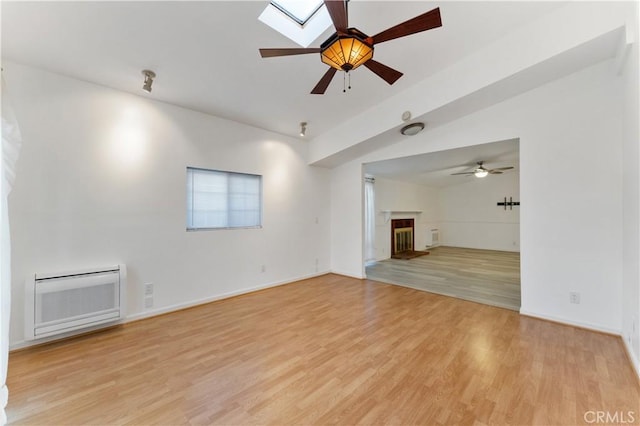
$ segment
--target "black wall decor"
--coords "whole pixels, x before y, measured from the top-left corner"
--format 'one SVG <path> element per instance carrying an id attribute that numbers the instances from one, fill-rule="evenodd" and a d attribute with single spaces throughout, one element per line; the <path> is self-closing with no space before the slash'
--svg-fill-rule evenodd
<path id="1" fill-rule="evenodd" d="M 504 201 L 503 202 L 499 202 L 498 201 L 497 206 L 504 206 L 504 209 L 507 210 L 507 206 L 509 206 L 509 210 L 513 210 L 513 206 L 519 206 L 521 202 L 517 201 L 513 201 L 511 196 L 510 198 L 509 196 L 509 201 L 507 201 L 507 197 L 504 197 Z"/>

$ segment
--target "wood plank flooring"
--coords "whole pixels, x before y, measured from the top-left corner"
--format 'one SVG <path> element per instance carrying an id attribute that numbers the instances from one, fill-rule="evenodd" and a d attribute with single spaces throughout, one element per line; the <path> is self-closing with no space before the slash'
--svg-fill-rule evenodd
<path id="1" fill-rule="evenodd" d="M 470 424 L 584 424 L 587 411 L 634 412 L 636 422 L 640 420 L 640 387 L 626 356 L 620 338 L 521 316 L 512 311 L 392 285 L 334 275 L 327 275 L 121 326 L 100 333 L 11 353 L 8 382 L 10 397 L 7 409 L 10 424 L 136 424 L 222 424 L 226 425 L 281 424 Z"/>
<path id="2" fill-rule="evenodd" d="M 416 289 L 519 311 L 521 303 L 520 278 L 520 253 L 451 247 L 438 247 L 430 250 L 430 255 L 407 260 L 389 259 L 374 263 L 366 267 L 367 278 L 382 282 L 401 285 Z"/>

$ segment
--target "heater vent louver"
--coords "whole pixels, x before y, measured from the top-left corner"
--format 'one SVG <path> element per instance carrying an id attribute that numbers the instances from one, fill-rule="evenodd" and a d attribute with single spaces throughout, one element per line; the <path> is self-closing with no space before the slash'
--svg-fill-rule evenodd
<path id="1" fill-rule="evenodd" d="M 124 317 L 124 292 L 126 278 L 125 265 L 119 265 L 112 267 L 91 269 L 59 274 L 35 274 L 28 280 L 26 289 L 25 330 L 26 339 L 30 340 L 62 334 L 110 323 L 117 322 Z"/>
<path id="2" fill-rule="evenodd" d="M 428 248 L 435 247 L 440 245 L 440 233 L 439 229 L 427 229 L 426 232 L 426 247 Z"/>

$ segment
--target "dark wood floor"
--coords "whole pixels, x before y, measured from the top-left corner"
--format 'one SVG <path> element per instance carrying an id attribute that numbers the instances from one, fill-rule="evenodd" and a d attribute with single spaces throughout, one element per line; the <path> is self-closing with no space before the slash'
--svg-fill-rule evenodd
<path id="1" fill-rule="evenodd" d="M 371 264 L 365 268 L 368 279 L 405 286 L 435 293 L 519 311 L 521 304 L 520 273 L 520 253 L 511 252 L 451 247 L 438 247 L 430 250 L 430 254 L 408 260 L 389 259 Z"/>
<path id="2" fill-rule="evenodd" d="M 634 412 L 636 421 L 640 418 L 640 388 L 624 351 L 621 338 L 520 316 L 516 312 L 407 288 L 332 275 L 325 276 L 250 294 L 130 324 L 85 337 L 10 353 L 8 383 L 10 394 L 8 413 L 10 424 L 226 424 L 424 424 L 529 424 L 552 425 L 583 424 L 589 411 Z"/>

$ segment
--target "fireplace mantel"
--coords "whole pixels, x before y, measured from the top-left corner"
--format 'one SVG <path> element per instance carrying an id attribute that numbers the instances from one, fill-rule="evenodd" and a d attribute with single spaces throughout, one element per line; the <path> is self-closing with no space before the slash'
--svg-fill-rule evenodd
<path id="1" fill-rule="evenodd" d="M 411 210 L 381 210 L 381 213 L 384 214 L 385 219 L 385 223 L 389 222 L 390 219 L 392 214 L 421 214 L 422 212 L 423 211 Z"/>

